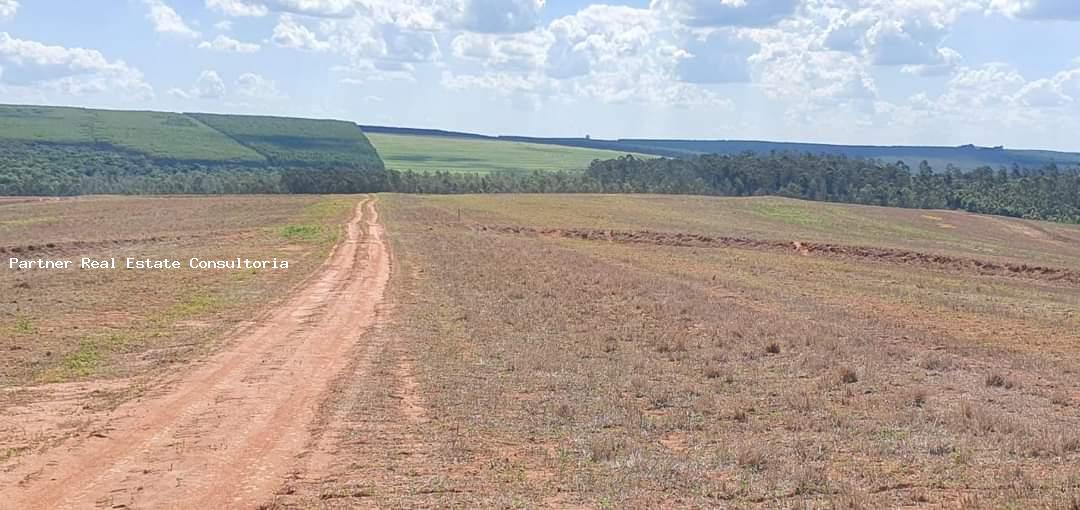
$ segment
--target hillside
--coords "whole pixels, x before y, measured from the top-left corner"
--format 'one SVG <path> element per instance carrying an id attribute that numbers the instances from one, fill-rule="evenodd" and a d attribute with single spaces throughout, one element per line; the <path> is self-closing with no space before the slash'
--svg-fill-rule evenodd
<path id="1" fill-rule="evenodd" d="M 79 108 L 32 106 L 0 106 L 0 140 L 9 141 L 71 145 L 97 145 L 131 152 L 157 159 L 244 162 L 266 162 L 265 158 L 257 152 L 237 143 L 220 132 L 182 114 L 161 112 L 96 110 Z"/>
<path id="2" fill-rule="evenodd" d="M 487 173 L 495 171 L 555 171 L 560 170 L 571 171 L 585 169 L 593 160 L 617 158 L 626 154 L 625 152 L 510 141 L 478 135 L 454 136 L 448 133 L 429 130 L 399 130 L 395 132 L 366 132 L 389 168 L 402 171 L 410 170 L 422 172 L 439 171 L 477 173 Z"/>
<path id="3" fill-rule="evenodd" d="M 365 191 L 385 179 L 381 160 L 362 132 L 349 122 L 304 119 L 137 111 L 119 111 L 61 107 L 0 105 L 0 195 L 67 195 L 93 193 L 251 193 Z"/>
<path id="4" fill-rule="evenodd" d="M 382 162 L 369 141 L 354 123 L 342 121 L 276 117 L 208 114 L 191 113 L 186 115 L 215 129 L 234 140 L 259 153 L 273 163 L 309 165 L 382 167 Z"/>
<path id="5" fill-rule="evenodd" d="M 606 139 L 559 137 L 533 137 L 506 135 L 492 136 L 432 129 L 418 129 L 376 126 L 361 126 L 366 133 L 497 140 L 533 144 L 540 144 L 678 158 L 691 157 L 706 154 L 726 154 L 786 152 L 834 155 L 863 159 L 877 159 L 889 163 L 900 161 L 915 169 L 925 159 L 934 169 L 943 170 L 950 164 L 966 171 L 983 166 L 1037 168 L 1052 164 L 1069 167 L 1080 167 L 1080 153 L 1036 150 L 1009 149 L 1001 147 L 983 147 L 968 145 L 955 147 L 937 146 L 875 146 L 741 140 L 688 140 L 666 139 Z"/>

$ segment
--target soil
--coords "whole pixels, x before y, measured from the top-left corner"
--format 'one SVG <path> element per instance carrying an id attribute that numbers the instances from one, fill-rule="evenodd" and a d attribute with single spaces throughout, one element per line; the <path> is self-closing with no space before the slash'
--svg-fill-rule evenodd
<path id="1" fill-rule="evenodd" d="M 19 462 L 0 473 L 0 508 L 25 509 L 64 508 L 253 508 L 269 500 L 299 462 L 297 458 L 311 442 L 311 430 L 333 381 L 350 364 L 351 354 L 378 320 L 378 312 L 390 274 L 391 259 L 373 200 L 360 202 L 342 240 L 335 247 L 326 263 L 288 301 L 234 333 L 223 351 L 182 374 L 161 389 L 87 419 L 98 423 L 87 436 L 71 438 L 58 446 L 19 458 Z M 27 406 L 10 418 L 22 423 L 38 423 L 56 412 L 47 406 Z M 84 383 L 79 391 L 94 391 L 94 383 Z M 299 463 L 317 468 L 319 463 Z"/>
<path id="2" fill-rule="evenodd" d="M 777 251 L 791 251 L 806 255 L 817 255 L 859 259 L 919 266 L 924 268 L 945 270 L 970 274 L 1013 277 L 1018 277 L 1080 285 L 1080 271 L 1062 268 L 989 261 L 977 259 L 888 248 L 857 246 L 799 241 L 766 240 L 738 237 L 712 236 L 677 232 L 629 231 L 574 228 L 570 229 L 557 229 L 516 226 L 499 226 L 479 225 L 476 230 L 483 232 L 554 237 L 585 240 L 674 246 L 712 248 L 735 248 Z"/>

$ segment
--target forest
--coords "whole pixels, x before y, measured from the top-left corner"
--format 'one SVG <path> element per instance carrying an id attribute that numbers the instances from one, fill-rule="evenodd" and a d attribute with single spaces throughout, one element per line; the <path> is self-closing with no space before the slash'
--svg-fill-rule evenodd
<path id="1" fill-rule="evenodd" d="M 0 195 L 42 195 L 115 194 L 334 193 L 392 192 L 445 194 L 476 193 L 642 193 L 742 196 L 774 195 L 812 200 L 914 208 L 947 209 L 1080 224 L 1080 171 L 1051 164 L 1037 168 L 983 166 L 967 172 L 950 165 L 938 170 L 924 162 L 914 169 L 903 163 L 804 153 L 708 155 L 679 159 L 625 157 L 594 161 L 583 171 L 500 171 L 485 173 L 395 171 L 380 164 L 369 165 L 220 162 L 166 160 L 89 145 L 35 143 L 0 141 Z"/>
<path id="2" fill-rule="evenodd" d="M 902 162 L 891 163 L 833 155 L 774 153 L 766 155 L 745 153 L 738 155 L 708 155 L 685 159 L 641 159 L 630 156 L 593 162 L 583 173 L 559 172 L 508 173 L 481 175 L 440 172 L 425 174 L 389 171 L 388 190 L 410 193 L 489 193 L 493 192 L 568 193 L 578 192 L 688 194 L 723 196 L 750 196 L 773 195 L 812 200 L 912 208 L 947 209 L 1080 224 L 1080 172 L 1074 168 L 1060 168 L 1054 164 L 1032 169 L 1017 167 L 995 169 L 984 166 L 968 172 L 950 165 L 938 172 L 925 162 L 914 169 Z"/>

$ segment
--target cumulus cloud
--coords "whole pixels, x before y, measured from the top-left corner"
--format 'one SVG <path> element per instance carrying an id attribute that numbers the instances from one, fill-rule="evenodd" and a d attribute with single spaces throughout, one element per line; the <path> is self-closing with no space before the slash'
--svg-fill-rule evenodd
<path id="1" fill-rule="evenodd" d="M 6 20 L 14 17 L 18 10 L 20 5 L 17 0 L 0 0 L 0 21 Z"/>
<path id="2" fill-rule="evenodd" d="M 567 101 L 589 99 L 609 103 L 650 103 L 678 106 L 710 104 L 727 108 L 731 104 L 713 92 L 686 81 L 715 82 L 739 78 L 735 75 L 721 76 L 721 72 L 705 72 L 704 51 L 698 68 L 687 67 L 680 72 L 679 62 L 698 57 L 680 48 L 655 11 L 622 6 L 591 5 L 571 15 L 556 19 L 547 26 L 527 33 L 505 35 L 463 34 L 451 43 L 454 57 L 479 61 L 489 70 L 483 73 L 444 72 L 442 83 L 452 89 L 484 88 L 510 99 L 513 104 L 535 106 L 549 97 Z"/>
<path id="3" fill-rule="evenodd" d="M 483 33 L 496 33 L 523 32 L 531 30 L 537 26 L 540 20 L 540 13 L 545 4 L 545 0 L 467 0 L 462 17 L 461 26 L 467 30 Z"/>
<path id="4" fill-rule="evenodd" d="M 651 0 L 650 8 L 664 13 L 692 27 L 760 27 L 774 24 L 795 12 L 799 0 Z"/>
<path id="5" fill-rule="evenodd" d="M 249 2 L 242 0 L 206 0 L 205 4 L 207 8 L 224 14 L 229 16 L 242 17 L 259 17 L 267 15 L 269 11 L 268 7 L 258 2 Z"/>
<path id="6" fill-rule="evenodd" d="M 453 39 L 450 46 L 454 56 L 458 58 L 476 60 L 493 69 L 519 71 L 528 71 L 543 67 L 545 60 L 545 49 L 551 40 L 550 32 L 542 31 L 535 31 L 509 36 L 498 36 L 465 32 Z"/>
<path id="7" fill-rule="evenodd" d="M 146 16 L 153 24 L 156 31 L 160 33 L 172 34 L 190 38 L 198 38 L 200 34 L 188 26 L 176 11 L 161 0 L 144 0 L 144 4 L 150 9 Z"/>
<path id="8" fill-rule="evenodd" d="M 193 92 L 196 97 L 207 99 L 215 99 L 223 97 L 226 93 L 226 88 L 225 84 L 216 71 L 211 70 L 207 70 L 202 72 L 196 82 Z"/>
<path id="9" fill-rule="evenodd" d="M 911 0 L 903 2 L 887 2 L 880 0 L 861 0 L 857 5 L 839 11 L 823 9 L 809 11 L 827 22 L 824 43 L 826 49 L 859 53 L 868 59 L 872 64 L 884 66 L 908 66 L 907 72 L 924 75 L 942 74 L 951 70 L 959 59 L 959 54 L 954 50 L 941 46 L 960 14 L 980 9 L 976 0 Z"/>
<path id="10" fill-rule="evenodd" d="M 227 92 L 225 83 L 215 70 L 203 70 L 193 86 L 188 90 L 174 88 L 168 91 L 168 95 L 184 99 L 219 99 L 225 96 Z"/>
<path id="11" fill-rule="evenodd" d="M 740 37 L 734 31 L 720 30 L 698 37 L 694 37 L 682 44 L 686 54 L 679 60 L 677 69 L 680 80 L 693 83 L 729 83 L 750 81 L 748 58 L 757 50 L 757 45 L 750 40 Z"/>
<path id="12" fill-rule="evenodd" d="M 244 73 L 236 80 L 236 90 L 238 94 L 250 98 L 260 100 L 280 100 L 286 98 L 278 89 L 275 81 L 266 78 L 258 74 L 252 73 Z"/>
<path id="13" fill-rule="evenodd" d="M 97 50 L 49 45 L 35 41 L 13 38 L 6 32 L 0 32 L 0 59 L 4 64 L 3 82 L 17 86 L 46 89 L 72 95 L 84 95 L 108 92 L 122 93 L 127 96 L 139 99 L 153 98 L 153 88 L 145 81 L 142 73 L 121 60 L 110 60 Z"/>
<path id="14" fill-rule="evenodd" d="M 260 45 L 253 43 L 246 43 L 229 37 L 224 35 L 219 35 L 212 41 L 203 41 L 197 46 L 201 49 L 220 51 L 224 52 L 247 53 L 254 53 L 260 50 Z"/>
<path id="15" fill-rule="evenodd" d="M 303 25 L 293 16 L 286 14 L 281 16 L 273 30 L 271 40 L 280 47 L 318 51 L 324 51 L 330 48 L 329 42 L 319 40 L 315 33 L 307 27 Z"/>
<path id="16" fill-rule="evenodd" d="M 990 8 L 1011 17 L 1044 20 L 1080 20 L 1080 3 L 1075 0 L 992 0 Z"/>

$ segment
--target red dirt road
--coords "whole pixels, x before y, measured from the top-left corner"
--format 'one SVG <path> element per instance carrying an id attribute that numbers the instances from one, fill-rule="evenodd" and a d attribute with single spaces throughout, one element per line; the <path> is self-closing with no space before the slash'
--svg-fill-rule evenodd
<path id="1" fill-rule="evenodd" d="M 391 260 L 373 199 L 360 202 L 347 230 L 324 266 L 295 293 L 288 301 L 236 334 L 225 350 L 178 379 L 164 394 L 122 405 L 110 415 L 102 437 L 89 437 L 79 445 L 60 447 L 28 459 L 12 472 L 0 473 L 0 509 L 91 508 L 252 508 L 271 499 L 309 439 L 309 427 L 331 382 L 349 363 L 350 351 L 373 325 L 390 275 Z"/>

